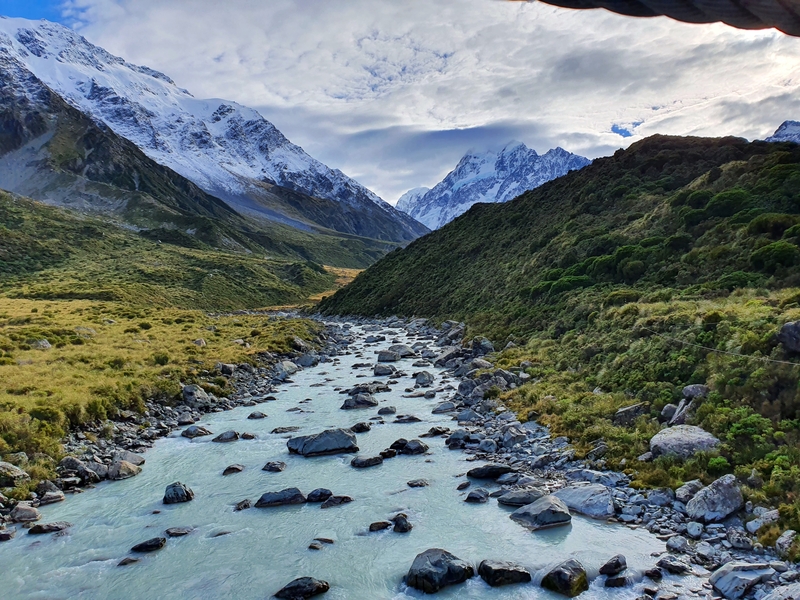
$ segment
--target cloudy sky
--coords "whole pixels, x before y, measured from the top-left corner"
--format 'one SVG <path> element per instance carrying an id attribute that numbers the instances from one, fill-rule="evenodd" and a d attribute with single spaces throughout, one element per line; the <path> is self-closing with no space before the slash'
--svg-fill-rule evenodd
<path id="1" fill-rule="evenodd" d="M 570 11 L 536 3 L 499 0 L 62 0 L 1 0 L 7 15 L 58 20 L 79 30 L 87 39 L 128 60 L 161 70 L 198 97 L 221 97 L 257 108 L 284 133 L 318 159 L 349 174 L 393 203 L 408 188 L 437 183 L 467 150 L 494 147 L 516 139 L 541 152 L 556 146 L 590 157 L 603 156 L 653 133 L 764 138 L 787 119 L 800 119 L 800 40 L 772 31 L 744 32 L 721 25 L 688 25 L 664 19 L 632 19 L 601 11 Z"/>

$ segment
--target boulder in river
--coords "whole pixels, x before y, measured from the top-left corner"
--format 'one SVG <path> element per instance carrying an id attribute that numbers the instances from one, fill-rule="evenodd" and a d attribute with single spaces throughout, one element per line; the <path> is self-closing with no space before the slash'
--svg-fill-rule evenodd
<path id="1" fill-rule="evenodd" d="M 578 485 L 565 487 L 552 494 L 563 501 L 569 509 L 592 518 L 603 519 L 615 516 L 615 509 L 612 495 L 608 487 L 600 484 L 589 484 L 587 485 Z"/>
<path id="2" fill-rule="evenodd" d="M 720 442 L 716 437 L 699 427 L 690 425 L 678 425 L 661 430 L 650 440 L 650 449 L 653 457 L 666 456 L 674 456 L 685 459 L 689 458 L 699 451 L 708 451 L 717 447 Z"/>
<path id="3" fill-rule="evenodd" d="M 287 488 L 277 492 L 268 492 L 263 494 L 255 504 L 256 508 L 274 507 L 284 505 L 301 504 L 307 502 L 306 498 L 298 488 Z"/>
<path id="4" fill-rule="evenodd" d="M 507 465 L 490 463 L 489 464 L 474 468 L 468 471 L 468 477 L 476 479 L 495 479 L 502 475 L 517 471 L 512 467 Z"/>
<path id="5" fill-rule="evenodd" d="M 108 479 L 113 480 L 123 480 L 138 475 L 142 469 L 138 466 L 125 460 L 117 460 L 108 469 Z"/>
<path id="6" fill-rule="evenodd" d="M 728 474 L 716 480 L 696 493 L 686 505 L 686 513 L 691 520 L 709 523 L 723 519 L 742 507 L 744 502 L 740 487 L 734 475 Z"/>
<path id="7" fill-rule="evenodd" d="M 416 386 L 421 387 L 429 387 L 433 384 L 434 380 L 434 376 L 430 372 L 426 371 L 421 371 L 415 375 L 415 382 Z"/>
<path id="8" fill-rule="evenodd" d="M 192 490 L 184 484 L 179 482 L 175 482 L 167 486 L 163 500 L 163 504 L 173 504 L 187 502 L 193 500 L 194 494 Z"/>
<path id="9" fill-rule="evenodd" d="M 755 585 L 771 578 L 776 572 L 766 563 L 750 563 L 738 561 L 733 561 L 727 563 L 712 573 L 709 581 L 715 590 L 729 600 L 737 600 L 747 594 Z"/>
<path id="10" fill-rule="evenodd" d="M 0 487 L 14 487 L 23 483 L 30 481 L 30 476 L 24 471 L 18 467 L 8 462 L 0 462 Z"/>
<path id="11" fill-rule="evenodd" d="M 354 433 L 365 433 L 371 431 L 371 424 L 368 422 L 358 422 L 349 429 Z"/>
<path id="12" fill-rule="evenodd" d="M 541 584 L 543 588 L 553 591 L 571 598 L 576 596 L 589 589 L 588 578 L 585 569 L 581 563 L 574 559 L 569 559 L 561 563 L 547 573 L 542 580 Z"/>
<path id="13" fill-rule="evenodd" d="M 234 464 L 229 466 L 224 469 L 222 475 L 225 476 L 241 472 L 245 469 L 245 466 L 241 464 Z"/>
<path id="14" fill-rule="evenodd" d="M 626 556 L 619 554 L 613 557 L 600 567 L 599 572 L 601 575 L 614 576 L 624 571 L 627 567 Z"/>
<path id="15" fill-rule="evenodd" d="M 381 456 L 365 457 L 358 456 L 353 458 L 350 464 L 352 467 L 361 469 L 379 465 L 383 463 L 383 459 Z"/>
<path id="16" fill-rule="evenodd" d="M 363 393 L 358 393 L 347 398 L 340 408 L 344 410 L 360 409 L 365 408 L 370 408 L 378 406 L 378 402 L 371 394 Z"/>
<path id="17" fill-rule="evenodd" d="M 432 411 L 432 414 L 443 414 L 455 411 L 457 407 L 455 403 L 451 401 L 445 401 L 436 406 Z"/>
<path id="18" fill-rule="evenodd" d="M 182 537 L 192 532 L 195 529 L 191 527 L 171 527 L 173 528 L 168 528 L 165 532 L 168 537 Z"/>
<path id="19" fill-rule="evenodd" d="M 424 479 L 415 479 L 407 482 L 407 485 L 412 488 L 418 488 L 430 486 L 428 480 Z"/>
<path id="20" fill-rule="evenodd" d="M 283 600 L 302 600 L 325 593 L 331 588 L 327 582 L 310 577 L 303 577 L 294 580 L 277 592 L 273 597 Z"/>
<path id="21" fill-rule="evenodd" d="M 384 530 L 392 527 L 392 522 L 388 521 L 377 521 L 379 522 L 374 522 L 370 524 L 369 529 L 370 532 L 375 532 Z"/>
<path id="22" fill-rule="evenodd" d="M 531 581 L 531 575 L 525 568 L 517 564 L 504 561 L 484 560 L 479 564 L 478 571 L 481 578 L 490 586 L 495 587 L 512 584 L 526 583 Z"/>
<path id="23" fill-rule="evenodd" d="M 24 502 L 19 502 L 10 513 L 9 516 L 12 522 L 20 522 L 22 523 L 38 521 L 41 517 L 41 513 L 35 508 Z"/>
<path id="24" fill-rule="evenodd" d="M 351 497 L 346 495 L 332 495 L 322 503 L 320 507 L 321 509 L 325 509 L 338 506 L 352 502 L 355 500 Z"/>
<path id="25" fill-rule="evenodd" d="M 521 507 L 532 503 L 546 495 L 544 491 L 538 488 L 529 488 L 511 491 L 498 497 L 498 503 L 508 506 Z"/>
<path id="26" fill-rule="evenodd" d="M 156 551 L 161 549 L 166 545 L 167 539 L 163 537 L 155 537 L 134 546 L 131 549 L 132 552 L 137 552 L 144 553 Z"/>
<path id="27" fill-rule="evenodd" d="M 464 501 L 468 503 L 487 503 L 489 495 L 487 491 L 481 488 L 477 488 L 471 491 L 470 491 Z"/>
<path id="28" fill-rule="evenodd" d="M 426 453 L 429 449 L 428 445 L 420 440 L 416 439 L 412 439 L 405 444 L 402 448 L 398 450 L 399 453 L 405 455 L 417 455 Z"/>
<path id="29" fill-rule="evenodd" d="M 219 435 L 212 439 L 212 442 L 222 443 L 226 443 L 233 442 L 238 440 L 240 436 L 238 432 L 230 430 Z"/>
<path id="30" fill-rule="evenodd" d="M 424 551 L 416 556 L 406 577 L 406 583 L 411 587 L 427 593 L 436 593 L 444 587 L 461 583 L 474 576 L 473 566 L 443 549 L 434 548 Z"/>
<path id="31" fill-rule="evenodd" d="M 350 430 L 344 429 L 332 429 L 311 435 L 294 437 L 288 440 L 287 445 L 289 452 L 299 454 L 306 457 L 342 453 L 351 453 L 359 451 L 356 441 L 356 436 Z"/>
<path id="32" fill-rule="evenodd" d="M 386 376 L 393 376 L 396 370 L 392 365 L 386 364 L 376 364 L 373 371 L 375 377 Z"/>
<path id="33" fill-rule="evenodd" d="M 387 406 L 380 408 L 378 411 L 378 415 L 391 415 L 396 414 L 396 407 L 392 406 Z"/>
<path id="34" fill-rule="evenodd" d="M 410 532 L 413 528 L 413 526 L 408 519 L 406 513 L 400 513 L 396 515 L 390 520 L 394 523 L 393 531 L 400 533 L 406 533 Z"/>
<path id="35" fill-rule="evenodd" d="M 203 436 L 212 435 L 211 431 L 204 427 L 196 425 L 191 425 L 181 432 L 181 436 L 191 439 Z"/>
<path id="36" fill-rule="evenodd" d="M 262 468 L 263 471 L 272 472 L 283 472 L 286 468 L 286 463 L 282 461 L 268 461 Z"/>
<path id="37" fill-rule="evenodd" d="M 378 357 L 377 359 L 379 363 L 383 363 L 394 362 L 399 361 L 401 357 L 398 353 L 386 350 L 385 350 L 378 353 Z"/>
<path id="38" fill-rule="evenodd" d="M 64 521 L 57 521 L 49 523 L 33 525 L 28 531 L 29 534 L 47 534 L 60 532 L 72 526 L 71 523 Z"/>
<path id="39" fill-rule="evenodd" d="M 322 488 L 317 488 L 308 494 L 307 498 L 307 502 L 312 503 L 322 503 L 333 495 L 332 491 L 328 489 Z"/>
<path id="40" fill-rule="evenodd" d="M 525 527 L 533 531 L 553 527 L 570 524 L 571 520 L 571 516 L 568 508 L 564 502 L 555 496 L 551 495 L 547 495 L 530 504 L 524 506 L 518 509 L 510 515 L 511 519 Z"/>
<path id="41" fill-rule="evenodd" d="M 250 413 L 247 418 L 251 420 L 257 420 L 266 418 L 267 416 L 266 414 L 260 411 L 255 411 L 251 413 Z"/>

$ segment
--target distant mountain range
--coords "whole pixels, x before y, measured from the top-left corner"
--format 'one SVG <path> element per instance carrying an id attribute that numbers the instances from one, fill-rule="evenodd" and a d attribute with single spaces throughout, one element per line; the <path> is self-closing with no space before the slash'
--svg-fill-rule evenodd
<path id="1" fill-rule="evenodd" d="M 150 199 L 186 215 L 212 212 L 215 219 L 245 220 L 255 227 L 286 226 L 313 236 L 341 234 L 401 245 L 427 232 L 427 228 L 396 209 L 356 181 L 310 157 L 256 111 L 222 99 L 196 99 L 163 74 L 146 67 L 135 66 L 94 45 L 66 27 L 45 21 L 0 18 L 0 110 L 5 118 L 0 125 L 0 187 L 48 202 L 131 217 L 130 192 L 144 193 L 150 181 L 143 171 L 159 172 L 181 190 L 149 189 Z M 112 148 L 117 165 L 113 167 L 100 156 Z M 338 241 L 342 243 L 369 245 L 376 249 L 380 244 Z M 383 244 L 381 252 L 394 247 Z"/>
<path id="2" fill-rule="evenodd" d="M 498 151 L 486 151 L 481 153 L 469 152 L 459 162 L 455 169 L 433 188 L 416 188 L 406 193 L 398 201 L 397 208 L 405 212 L 431 229 L 437 229 L 464 213 L 476 203 L 497 203 L 506 202 L 549 181 L 590 164 L 590 159 L 567 152 L 561 148 L 554 148 L 541 156 L 521 142 L 513 141 Z"/>

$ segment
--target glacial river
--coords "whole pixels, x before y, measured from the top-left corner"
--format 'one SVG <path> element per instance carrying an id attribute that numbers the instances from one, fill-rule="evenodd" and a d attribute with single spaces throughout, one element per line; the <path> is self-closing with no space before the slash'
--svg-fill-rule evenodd
<path id="1" fill-rule="evenodd" d="M 324 599 L 370 600 L 420 598 L 424 594 L 404 587 L 402 580 L 417 553 L 438 546 L 476 564 L 486 558 L 516 561 L 538 573 L 533 583 L 492 589 L 477 576 L 467 583 L 441 591 L 439 598 L 527 599 L 557 597 L 537 586 L 545 565 L 576 556 L 592 574 L 613 554 L 624 553 L 630 570 L 653 567 L 652 552 L 664 550 L 664 544 L 647 532 L 575 516 L 570 526 L 532 533 L 507 518 L 511 510 L 491 499 L 487 504 L 465 504 L 466 491 L 455 490 L 466 471 L 480 463 L 466 461 L 467 454 L 446 449 L 443 438 L 424 439 L 432 450 L 426 456 L 399 456 L 369 469 L 355 469 L 348 465 L 354 454 L 307 458 L 288 454 L 285 435 L 269 434 L 277 426 L 300 426 L 299 436 L 334 427 L 348 427 L 377 415 L 377 409 L 339 410 L 345 396 L 333 390 L 373 380 L 371 369 L 353 369 L 354 363 L 375 362 L 374 353 L 395 338 L 413 343 L 398 329 L 383 344 L 364 346 L 364 333 L 354 327 L 359 337 L 350 354 L 298 373 L 275 394 L 278 400 L 206 416 L 199 423 L 217 434 L 230 429 L 257 434 L 257 440 L 213 444 L 210 436 L 189 441 L 177 431 L 148 451 L 142 473 L 132 479 L 103 484 L 58 504 L 42 507 L 43 523 L 62 520 L 74 523 L 67 535 L 32 536 L 20 529 L 15 539 L 0 545 L 0 598 L 10 599 L 266 599 L 296 577 L 311 576 L 332 584 Z M 420 416 L 422 423 L 394 424 L 394 415 L 357 436 L 362 455 L 373 456 L 399 438 L 415 439 L 434 425 L 456 426 L 449 415 L 433 415 L 430 410 L 453 392 L 440 392 L 436 399 L 402 398 L 404 388 L 413 387 L 411 358 L 396 364 L 407 373 L 389 393 L 376 394 L 381 406 L 396 406 L 398 413 Z M 295 486 L 307 493 L 320 486 L 355 498 L 354 502 L 322 511 L 319 504 L 233 511 L 236 501 Z M 168 527 L 195 527 L 188 536 L 168 539 L 167 546 L 128 566 L 116 566 L 135 544 L 163 534 Z M 414 527 L 410 533 L 367 533 L 369 523 L 386 519 L 405 511 Z M 605 590 L 600 576 L 582 598 L 635 599 L 642 586 Z M 194 489 L 194 501 L 166 506 L 161 503 L 166 485 L 179 480 Z M 285 461 L 288 467 L 279 474 L 260 470 L 266 461 Z M 332 538 L 335 543 L 317 551 L 307 549 L 315 537 Z M 223 468 L 237 462 L 246 466 L 244 472 L 222 477 Z M 407 480 L 426 478 L 431 486 L 409 489 Z M 246 416 L 256 409 L 269 414 L 265 420 L 248 420 Z M 443 371 L 429 367 L 439 387 L 443 381 Z M 286 412 L 298 406 L 306 412 Z"/>

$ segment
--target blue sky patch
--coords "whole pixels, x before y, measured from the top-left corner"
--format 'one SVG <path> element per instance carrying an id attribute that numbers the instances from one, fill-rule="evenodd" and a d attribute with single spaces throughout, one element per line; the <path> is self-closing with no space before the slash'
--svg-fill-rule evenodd
<path id="1" fill-rule="evenodd" d="M 61 0 L 3 0 L 0 3 L 0 15 L 12 17 L 20 17 L 37 20 L 38 19 L 45 19 L 58 22 L 62 20 L 61 15 Z"/>

